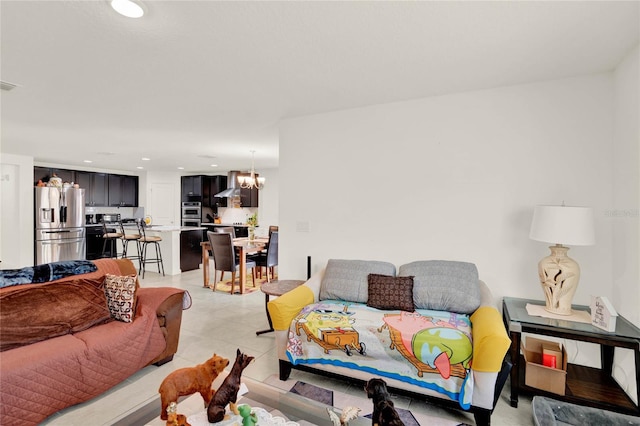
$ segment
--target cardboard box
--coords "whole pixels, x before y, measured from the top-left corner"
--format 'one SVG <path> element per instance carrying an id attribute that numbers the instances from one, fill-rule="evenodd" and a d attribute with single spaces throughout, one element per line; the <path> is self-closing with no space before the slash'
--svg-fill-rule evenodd
<path id="1" fill-rule="evenodd" d="M 527 336 L 522 343 L 522 350 L 526 362 L 525 371 L 525 384 L 528 386 L 561 395 L 565 394 L 567 362 L 567 357 L 566 350 L 561 344 Z M 543 365 L 543 351 L 556 356 L 556 364 L 558 368 L 552 368 Z"/>

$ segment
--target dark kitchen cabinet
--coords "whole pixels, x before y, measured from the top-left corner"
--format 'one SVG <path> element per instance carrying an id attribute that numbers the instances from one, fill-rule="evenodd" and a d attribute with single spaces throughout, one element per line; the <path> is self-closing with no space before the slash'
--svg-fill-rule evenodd
<path id="1" fill-rule="evenodd" d="M 38 166 L 34 167 L 34 186 L 37 185 L 38 181 L 42 181 L 43 183 L 47 183 L 49 180 L 51 176 L 51 169 L 46 167 L 36 167 Z"/>
<path id="2" fill-rule="evenodd" d="M 108 198 L 110 206 L 135 207 L 138 205 L 138 176 L 109 174 L 108 179 L 109 183 Z"/>
<path id="3" fill-rule="evenodd" d="M 108 175 L 105 173 L 90 172 L 80 171 L 76 171 L 76 182 L 79 186 L 81 188 L 85 189 L 85 206 L 108 206 Z"/>
<path id="4" fill-rule="evenodd" d="M 51 168 L 51 175 L 55 174 L 57 177 L 61 178 L 61 179 L 63 183 L 67 182 L 69 183 L 73 182 L 75 183 L 77 178 L 76 177 L 76 171 L 72 170 L 64 169 Z"/>
<path id="5" fill-rule="evenodd" d="M 227 176 L 217 175 L 215 176 L 203 176 L 202 197 L 203 207 L 210 207 L 216 212 L 218 207 L 227 207 L 227 197 L 219 198 L 214 196 L 227 188 Z"/>
<path id="6" fill-rule="evenodd" d="M 128 175 L 123 177 L 123 188 L 122 186 L 123 201 L 125 205 L 129 206 L 138 207 L 139 181 L 138 176 L 130 176 Z"/>
<path id="7" fill-rule="evenodd" d="M 77 172 L 73 170 L 55 168 L 43 167 L 34 166 L 34 186 L 40 179 L 43 183 L 47 183 L 51 177 L 55 174 L 57 177 L 61 178 L 63 183 L 66 182 L 70 183 L 73 182 L 75 183 L 77 179 Z"/>
<path id="8" fill-rule="evenodd" d="M 240 192 L 241 204 L 242 207 L 259 207 L 259 191 L 257 188 L 247 189 L 241 188 Z M 242 173 L 238 176 L 250 176 L 250 173 Z M 257 179 L 258 174 L 254 175 Z M 240 183 L 237 183 L 239 188 Z"/>
<path id="9" fill-rule="evenodd" d="M 182 202 L 195 201 L 201 201 L 202 195 L 202 188 L 203 176 L 181 176 L 181 194 Z"/>
<path id="10" fill-rule="evenodd" d="M 234 226 L 234 231 L 237 239 L 238 238 L 247 238 L 248 236 L 248 227 L 246 226 Z"/>
<path id="11" fill-rule="evenodd" d="M 200 264 L 202 263 L 202 249 L 200 244 L 203 240 L 203 235 L 201 230 L 194 230 L 192 231 L 182 231 L 180 234 L 180 268 L 182 272 L 198 269 Z"/>
<path id="12" fill-rule="evenodd" d="M 112 257 L 116 256 L 113 245 L 108 243 L 106 245 L 103 236 L 103 229 L 101 225 L 95 226 L 86 226 L 86 260 L 93 260 L 105 257 Z M 106 228 L 110 232 L 116 232 L 116 228 Z"/>

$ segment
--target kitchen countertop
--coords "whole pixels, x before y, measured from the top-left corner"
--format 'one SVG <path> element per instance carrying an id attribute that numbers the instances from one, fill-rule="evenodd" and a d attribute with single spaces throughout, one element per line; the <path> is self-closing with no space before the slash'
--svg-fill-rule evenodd
<path id="1" fill-rule="evenodd" d="M 165 232 L 177 232 L 203 230 L 207 229 L 204 227 L 188 226 L 166 225 L 157 225 L 155 226 L 153 225 L 146 228 L 148 231 Z"/>
<path id="2" fill-rule="evenodd" d="M 222 223 L 217 223 L 205 222 L 201 222 L 201 225 L 204 226 L 224 226 L 243 227 L 247 227 L 250 225 L 246 224 L 242 224 Z"/>

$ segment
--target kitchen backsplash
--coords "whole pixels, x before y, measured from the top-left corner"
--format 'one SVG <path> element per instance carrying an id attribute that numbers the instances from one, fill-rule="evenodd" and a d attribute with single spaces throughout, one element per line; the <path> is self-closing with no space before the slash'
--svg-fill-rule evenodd
<path id="1" fill-rule="evenodd" d="M 252 215 L 259 210 L 256 208 L 249 208 L 243 207 L 241 208 L 219 207 L 218 212 L 221 222 L 226 224 L 239 223 L 245 224 L 248 217 Z M 260 217 L 258 217 L 258 223 L 260 223 Z"/>
<path id="2" fill-rule="evenodd" d="M 85 207 L 85 214 L 120 214 L 122 219 L 137 218 L 144 218 L 145 214 L 144 211 L 144 207 Z"/>

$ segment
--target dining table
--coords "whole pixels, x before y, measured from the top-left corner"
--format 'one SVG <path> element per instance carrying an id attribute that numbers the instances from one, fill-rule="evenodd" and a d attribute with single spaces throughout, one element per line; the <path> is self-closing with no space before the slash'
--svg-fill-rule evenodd
<path id="1" fill-rule="evenodd" d="M 268 238 L 262 238 L 258 237 L 251 241 L 247 237 L 243 238 L 235 238 L 232 240 L 233 246 L 237 249 L 239 258 L 239 266 L 240 294 L 244 294 L 245 287 L 247 283 L 247 273 L 246 262 L 247 254 L 252 254 L 257 253 L 263 250 L 268 242 Z M 211 245 L 209 241 L 201 241 L 202 253 L 202 258 L 204 287 L 209 287 L 209 281 L 210 277 L 209 270 L 209 264 Z M 214 272 L 214 280 L 215 278 L 215 270 Z"/>

